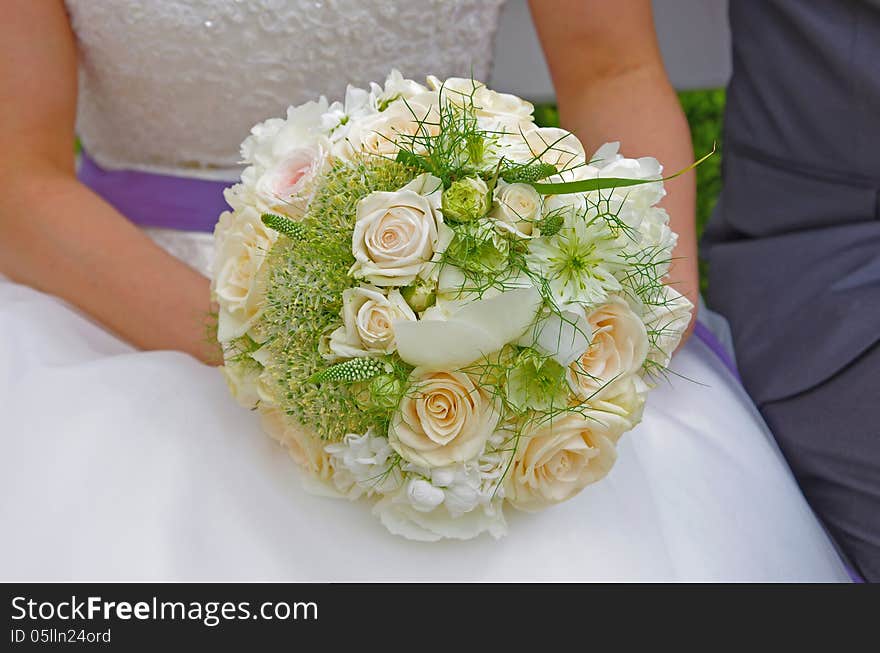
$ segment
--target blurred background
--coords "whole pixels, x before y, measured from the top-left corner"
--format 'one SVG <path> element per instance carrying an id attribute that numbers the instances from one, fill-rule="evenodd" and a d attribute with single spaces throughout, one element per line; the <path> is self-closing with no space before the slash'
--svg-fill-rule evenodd
<path id="1" fill-rule="evenodd" d="M 719 153 L 698 168 L 697 226 L 700 233 L 711 212 L 720 189 L 721 131 L 725 99 L 724 88 L 731 72 L 730 41 L 727 13 L 727 0 L 653 0 L 656 27 L 665 64 L 673 84 L 679 91 L 679 96 L 690 123 L 696 158 L 711 150 L 713 143 L 718 142 Z M 536 121 L 544 126 L 555 126 L 558 122 L 553 89 L 548 70 L 531 19 L 526 0 L 506 0 L 495 42 L 495 55 L 491 83 L 494 88 L 519 95 L 536 103 Z"/>

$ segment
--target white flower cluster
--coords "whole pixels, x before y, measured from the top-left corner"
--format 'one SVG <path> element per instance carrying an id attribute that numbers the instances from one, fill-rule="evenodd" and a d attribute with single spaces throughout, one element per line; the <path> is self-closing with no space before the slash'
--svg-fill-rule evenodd
<path id="1" fill-rule="evenodd" d="M 502 503 L 530 511 L 568 499 L 607 474 L 616 458 L 616 441 L 639 422 L 648 386 L 646 369 L 665 367 L 690 319 L 691 304 L 663 281 L 676 240 L 665 211 L 656 205 L 664 196 L 661 165 L 653 158 L 626 159 L 612 142 L 588 158 L 580 141 L 568 131 L 534 125 L 532 104 L 469 79 L 411 81 L 394 70 L 383 85 L 347 89 L 344 102 L 317 101 L 290 108 L 285 119 L 271 119 L 254 127 L 241 148 L 247 168 L 226 195 L 231 208 L 217 223 L 213 294 L 220 307 L 218 337 L 226 353 L 225 372 L 236 399 L 263 412 L 267 430 L 288 446 L 296 459 L 327 488 L 350 498 L 375 497 L 375 511 L 389 530 L 412 539 L 471 538 L 485 531 L 498 538 L 506 531 Z M 377 156 L 413 166 L 411 182 L 391 192 L 372 192 L 359 199 L 352 226 L 351 287 L 342 293 L 338 326 L 314 345 L 330 365 L 362 357 L 396 362 L 410 370 L 405 392 L 388 409 L 387 432 L 370 431 L 327 443 L 297 425 L 277 407 L 263 370 L 270 355 L 261 318 L 266 307 L 266 259 L 279 235 L 260 220 L 265 212 L 300 221 L 331 166 Z M 644 180 L 640 185 L 583 190 L 577 183 L 612 178 Z M 551 194 L 541 185 L 569 183 Z M 458 139 L 445 139 L 444 131 L 458 128 Z"/>

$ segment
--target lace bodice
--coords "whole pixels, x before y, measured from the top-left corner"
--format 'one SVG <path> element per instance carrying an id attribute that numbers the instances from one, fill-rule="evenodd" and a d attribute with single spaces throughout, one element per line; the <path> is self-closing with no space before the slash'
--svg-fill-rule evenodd
<path id="1" fill-rule="evenodd" d="M 103 168 L 124 168 L 220 179 L 234 179 L 238 173 L 239 145 L 253 124 L 324 93 L 330 100 L 342 98 L 347 83 L 364 86 L 371 80 L 382 80 L 393 66 L 409 77 L 471 75 L 485 80 L 488 70 L 501 0 L 152 0 L 66 0 L 80 51 L 80 88 L 77 129 L 84 147 Z"/>

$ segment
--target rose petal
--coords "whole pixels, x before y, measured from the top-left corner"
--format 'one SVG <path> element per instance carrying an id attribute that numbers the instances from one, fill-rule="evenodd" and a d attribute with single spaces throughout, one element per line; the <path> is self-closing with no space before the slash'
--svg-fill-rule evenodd
<path id="1" fill-rule="evenodd" d="M 452 370 L 462 367 L 498 350 L 521 336 L 532 322 L 541 302 L 540 293 L 533 287 L 509 291 L 488 299 L 479 300 L 466 305 L 446 320 L 422 320 L 417 322 L 395 321 L 394 326 L 399 356 L 408 364 L 433 370 Z"/>
<path id="2" fill-rule="evenodd" d="M 539 291 L 532 286 L 508 291 L 493 297 L 476 301 L 462 307 L 452 318 L 465 322 L 494 334 L 502 345 L 514 341 L 522 335 L 533 321 L 542 301 Z"/>
<path id="3" fill-rule="evenodd" d="M 553 312 L 542 318 L 517 341 L 519 345 L 532 348 L 554 359 L 564 367 L 568 367 L 571 363 L 581 357 L 590 345 L 591 328 L 582 312 L 562 311 Z"/>
<path id="4" fill-rule="evenodd" d="M 423 367 L 429 370 L 457 369 L 499 349 L 496 338 L 491 334 L 472 325 L 454 320 L 422 320 L 418 322 L 407 322 L 395 321 L 394 326 L 397 343 L 398 353 L 404 361 L 417 367 Z"/>

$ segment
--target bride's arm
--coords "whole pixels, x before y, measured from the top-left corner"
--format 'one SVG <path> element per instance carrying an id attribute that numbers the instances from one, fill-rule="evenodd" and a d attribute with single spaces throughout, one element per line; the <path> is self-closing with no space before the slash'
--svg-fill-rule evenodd
<path id="1" fill-rule="evenodd" d="M 215 362 L 217 350 L 207 342 L 205 325 L 210 311 L 209 281 L 165 252 L 115 210 L 75 179 L 73 149 L 77 78 L 75 41 L 62 0 L 11 0 L 4 4 L 0 33 L 4 56 L 0 58 L 0 132 L 4 135 L 0 156 L 0 272 L 15 280 L 66 299 L 139 348 L 150 349 L 174 349 L 187 352 L 207 362 Z"/>
<path id="2" fill-rule="evenodd" d="M 693 153 L 689 127 L 675 93 L 666 75 L 657 43 L 650 0 L 625 0 L 618 2 L 603 0 L 530 0 L 531 10 L 553 78 L 562 125 L 577 134 L 590 153 L 606 141 L 620 140 L 623 154 L 630 157 L 653 156 L 661 161 L 668 173 L 684 168 L 693 161 Z M 667 183 L 668 195 L 663 202 L 671 217 L 671 226 L 679 235 L 669 281 L 695 304 L 699 290 L 695 222 L 695 175 L 691 172 Z"/>

